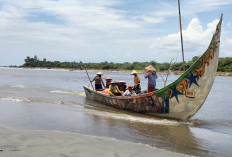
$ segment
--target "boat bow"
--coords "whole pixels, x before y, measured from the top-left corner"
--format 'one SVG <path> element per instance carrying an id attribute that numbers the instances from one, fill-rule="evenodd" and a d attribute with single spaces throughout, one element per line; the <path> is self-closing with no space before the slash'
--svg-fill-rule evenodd
<path id="1" fill-rule="evenodd" d="M 172 118 L 174 117 L 177 119 L 186 120 L 190 118 L 200 109 L 207 97 L 210 91 L 214 81 L 216 72 L 217 70 L 219 54 L 221 27 L 223 15 L 221 17 L 218 24 L 217 23 L 216 31 L 213 36 L 209 46 L 203 55 L 197 59 L 197 61 L 179 77 L 176 81 L 161 89 L 155 93 L 159 94 L 163 96 L 165 105 L 169 108 L 169 112 L 168 117 Z"/>

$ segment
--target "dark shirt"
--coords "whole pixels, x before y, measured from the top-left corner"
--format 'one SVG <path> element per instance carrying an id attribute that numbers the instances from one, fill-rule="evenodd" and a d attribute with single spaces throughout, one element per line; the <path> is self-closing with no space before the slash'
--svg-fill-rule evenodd
<path id="1" fill-rule="evenodd" d="M 126 85 L 124 84 L 122 84 L 118 86 L 119 90 L 125 92 L 126 90 Z"/>

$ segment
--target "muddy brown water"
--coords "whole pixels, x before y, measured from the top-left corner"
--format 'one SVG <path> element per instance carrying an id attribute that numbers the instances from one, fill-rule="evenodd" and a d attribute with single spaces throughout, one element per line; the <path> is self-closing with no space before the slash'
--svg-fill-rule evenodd
<path id="1" fill-rule="evenodd" d="M 0 125 L 16 129 L 35 130 L 52 130 L 107 137 L 144 144 L 171 151 L 198 156 L 231 156 L 232 150 L 232 109 L 231 105 L 232 99 L 232 77 L 217 76 L 211 91 L 204 105 L 192 119 L 186 122 L 157 118 L 115 109 L 90 101 L 86 100 L 83 94 L 83 85 L 87 85 L 89 81 L 84 71 L 53 70 L 25 69 L 18 69 L 0 68 Z M 116 80 L 124 80 L 129 84 L 133 84 L 133 76 L 127 73 L 111 72 L 104 72 L 103 77 L 110 77 Z M 143 74 L 139 74 L 142 80 L 142 90 L 146 90 L 147 80 L 143 79 Z M 164 85 L 160 76 L 157 81 L 158 89 Z M 169 78 L 169 82 L 174 81 L 178 76 L 172 74 Z M 96 71 L 88 71 L 91 78 L 95 76 Z"/>

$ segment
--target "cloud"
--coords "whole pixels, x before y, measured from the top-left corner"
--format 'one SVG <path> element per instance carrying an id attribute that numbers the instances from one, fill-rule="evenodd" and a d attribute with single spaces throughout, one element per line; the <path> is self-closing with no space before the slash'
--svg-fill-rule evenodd
<path id="1" fill-rule="evenodd" d="M 129 2 L 121 0 L 53 0 L 0 0 L 0 65 L 23 64 L 23 60 L 28 56 L 38 55 L 38 57 L 45 58 L 49 60 L 72 61 L 96 62 L 109 61 L 118 62 L 131 61 L 146 61 L 155 60 L 160 62 L 169 61 L 170 56 L 176 57 L 177 52 L 180 52 L 180 38 L 178 32 L 167 35 L 163 33 L 170 30 L 163 27 L 164 22 L 167 27 L 171 16 L 178 16 L 177 7 L 172 7 L 177 2 L 158 2 L 156 12 L 148 11 L 143 8 L 139 10 L 130 10 Z M 183 30 L 184 38 L 184 46 L 187 58 L 201 53 L 206 49 L 216 25 L 215 21 L 210 23 L 204 30 L 204 24 L 201 24 L 197 18 L 193 18 L 186 29 Z M 229 50 L 231 42 L 230 31 L 228 30 L 222 40 L 226 45 L 221 46 Z M 230 4 L 230 1 L 221 2 L 213 0 L 213 5 L 205 4 L 205 8 L 215 8 L 222 5 Z M 183 5 L 189 6 L 193 10 L 201 1 L 190 1 L 184 1 Z M 229 51 L 224 51 L 223 56 L 229 55 Z M 195 12 L 205 10 L 201 8 L 200 10 L 195 9 Z M 141 4 L 137 4 L 138 9 Z M 227 28 L 231 27 L 229 23 Z"/>
<path id="2" fill-rule="evenodd" d="M 231 5 L 232 5 L 232 0 L 192 0 L 185 0 L 180 2 L 181 12 L 181 14 L 186 16 L 195 14 L 203 12 L 216 11 L 217 11 L 223 7 L 227 7 Z M 178 2 L 176 1 L 168 3 L 164 2 L 163 2 L 159 4 L 160 7 L 155 11 L 152 13 L 156 16 L 161 17 L 167 17 L 178 16 L 178 6 L 177 8 Z M 177 7 L 172 7 L 175 6 Z"/>
<path id="3" fill-rule="evenodd" d="M 184 1 L 184 5 L 183 8 L 185 8 L 185 11 L 192 12 L 201 12 L 210 11 L 214 10 L 223 6 L 232 5 L 232 0 L 222 0 L 224 1 L 220 0 L 189 0 L 187 1 L 188 0 Z"/>
<path id="4" fill-rule="evenodd" d="M 15 0 L 9 1 L 0 1 L 1 5 L 0 12 L 0 31 L 2 32 L 0 35 L 0 46 L 1 48 L 0 57 L 5 59 L 0 64 L 5 65 L 14 64 L 22 64 L 24 58 L 28 55 L 38 54 L 38 56 L 48 57 L 50 59 L 64 60 L 77 59 L 81 60 L 93 55 L 90 53 L 96 51 L 101 51 L 103 46 L 107 49 L 106 43 L 112 44 L 110 40 L 112 41 L 116 33 L 139 28 L 140 24 L 127 19 L 124 12 L 120 10 L 116 10 L 109 7 L 108 6 L 120 4 L 113 0 L 101 1 L 77 1 L 73 0 L 59 1 L 48 1 L 26 0 L 21 1 Z M 14 56 L 18 56 L 21 60 L 20 62 L 13 60 Z M 98 54 L 101 55 L 102 51 Z M 85 55 L 86 53 L 86 57 L 82 57 Z"/>
<path id="5" fill-rule="evenodd" d="M 215 20 L 207 25 L 207 27 L 204 31 L 199 21 L 197 18 L 193 18 L 195 19 L 192 19 L 188 26 L 184 31 L 183 29 L 183 36 L 184 46 L 185 56 L 186 60 L 190 60 L 193 56 L 198 56 L 202 54 L 207 48 L 209 44 L 213 34 L 214 33 L 216 29 L 216 25 L 218 22 L 218 20 Z M 178 34 L 170 34 L 166 36 L 156 38 L 155 41 L 150 47 L 153 52 L 154 56 L 158 57 L 158 59 L 163 61 L 165 60 L 168 61 L 179 56 L 179 61 L 181 57 L 180 33 L 176 33 Z M 162 52 L 162 55 L 159 54 Z"/>
<path id="6" fill-rule="evenodd" d="M 141 16 L 136 16 L 132 17 L 132 19 L 141 21 L 142 22 L 155 24 L 164 22 L 165 21 L 164 18 L 160 17 L 155 17 L 143 15 Z"/>

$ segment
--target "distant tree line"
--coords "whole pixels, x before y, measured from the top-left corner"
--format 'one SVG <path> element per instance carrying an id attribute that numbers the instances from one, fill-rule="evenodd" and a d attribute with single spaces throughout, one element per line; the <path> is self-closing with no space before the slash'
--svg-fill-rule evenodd
<path id="1" fill-rule="evenodd" d="M 166 63 L 158 63 L 154 61 L 148 62 L 136 62 L 130 63 L 128 62 L 120 63 L 106 62 L 108 61 L 97 63 L 83 63 L 82 61 L 78 62 L 72 61 L 74 62 L 69 62 L 51 61 L 47 61 L 45 57 L 43 60 L 38 59 L 38 58 L 35 54 L 35 56 L 31 58 L 28 55 L 24 61 L 26 62 L 20 67 L 29 67 L 50 68 L 63 68 L 80 69 L 78 70 L 87 69 L 92 69 L 113 70 L 134 70 L 132 69 L 139 70 L 144 70 L 145 67 L 151 64 L 152 65 L 159 71 L 164 71 L 169 69 L 170 63 L 164 62 Z M 232 72 L 232 57 L 227 57 L 225 58 L 219 58 L 218 69 L 218 71 L 223 72 Z M 180 62 L 172 64 L 171 70 L 176 71 L 183 71 L 183 67 L 181 62 Z M 185 63 L 186 68 L 188 68 L 199 58 L 196 56 L 194 57 L 193 57 L 191 61 Z"/>

